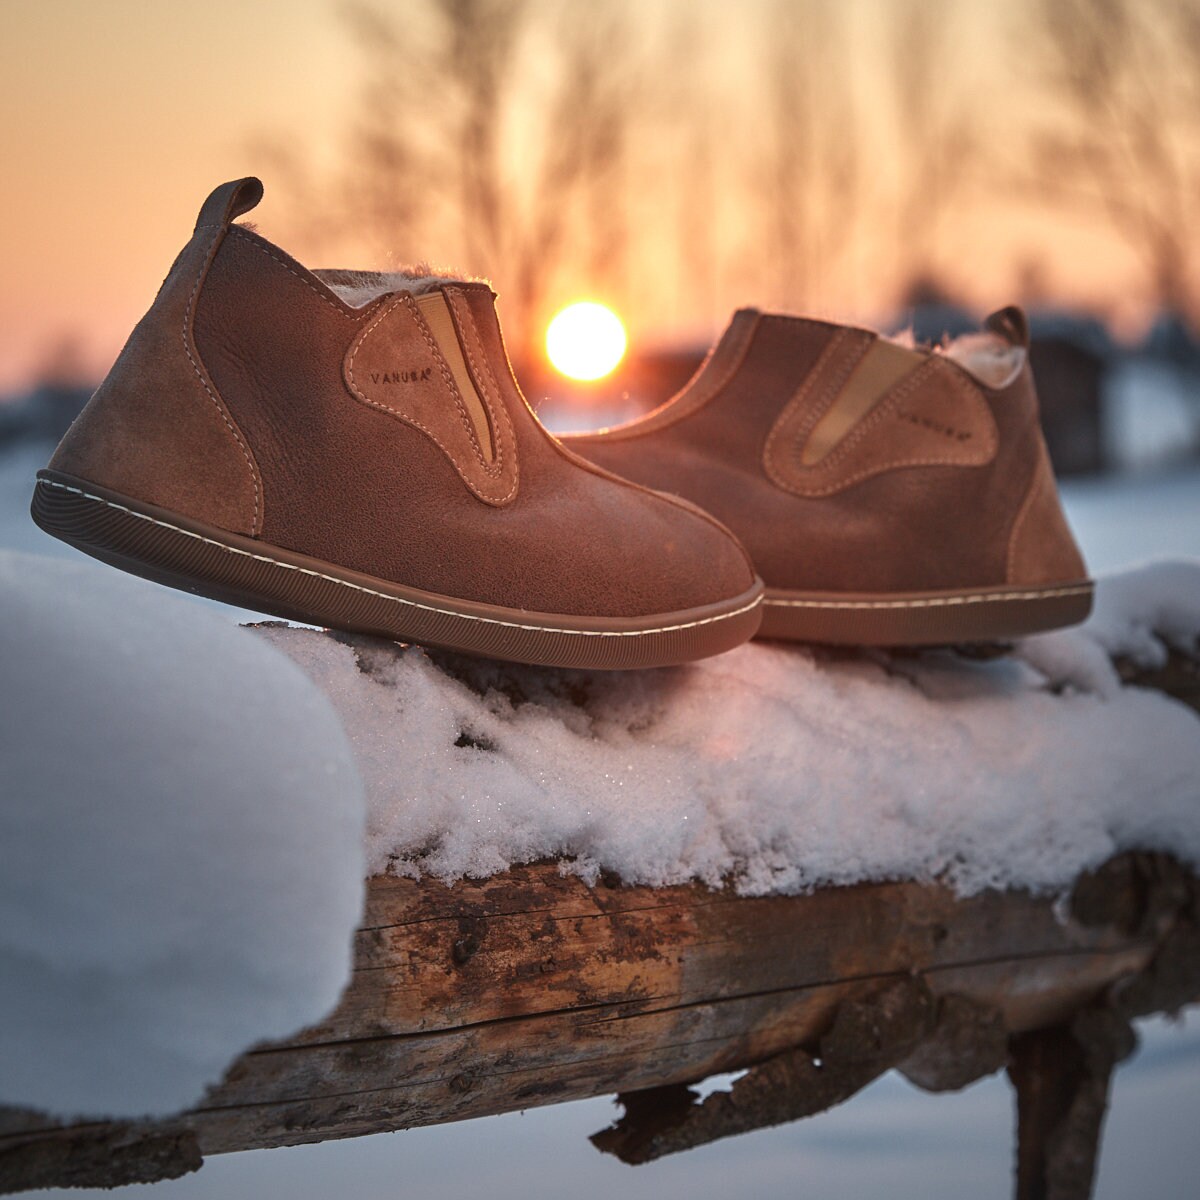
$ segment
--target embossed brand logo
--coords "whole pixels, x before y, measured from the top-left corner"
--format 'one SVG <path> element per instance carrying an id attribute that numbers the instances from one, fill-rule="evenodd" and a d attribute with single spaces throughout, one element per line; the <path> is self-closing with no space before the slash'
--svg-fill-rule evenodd
<path id="1" fill-rule="evenodd" d="M 432 367 L 428 367 L 421 369 L 415 369 L 385 372 L 370 372 L 371 381 L 375 384 L 407 384 L 428 381 L 431 377 Z"/>
<path id="2" fill-rule="evenodd" d="M 896 414 L 898 418 L 952 440 L 963 442 L 970 439 L 972 435 L 969 431 L 959 430 L 927 417 L 904 410 L 897 409 Z"/>

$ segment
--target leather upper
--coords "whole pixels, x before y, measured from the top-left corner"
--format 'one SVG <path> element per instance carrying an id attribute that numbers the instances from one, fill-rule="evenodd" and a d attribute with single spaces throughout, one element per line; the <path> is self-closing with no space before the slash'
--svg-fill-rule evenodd
<path id="1" fill-rule="evenodd" d="M 682 611 L 727 600 L 754 587 L 755 574 L 740 545 L 707 513 L 607 474 L 564 450 L 538 423 L 511 376 L 490 287 L 474 283 L 448 283 L 430 290 L 439 304 L 403 293 L 385 294 L 361 308 L 350 307 L 322 281 L 258 234 L 229 222 L 258 198 L 243 180 L 213 192 L 191 240 L 113 370 L 51 461 L 51 467 L 145 502 L 378 578 L 464 599 L 537 612 L 621 617 Z"/>
<path id="2" fill-rule="evenodd" d="M 881 340 L 865 330 L 748 310 L 740 312 L 702 369 L 681 394 L 647 417 L 614 429 L 564 438 L 571 449 L 628 478 L 688 498 L 714 514 L 742 540 L 768 588 L 805 592 L 885 593 L 1082 580 L 1087 572 L 1063 517 L 1038 420 L 1036 392 L 1027 362 L 1003 388 L 988 388 L 945 355 L 897 348 L 880 354 Z M 838 405 L 861 408 L 823 453 L 810 453 L 814 431 L 831 421 Z M 872 371 L 877 394 L 852 395 Z M 891 362 L 867 368 L 870 355 Z"/>

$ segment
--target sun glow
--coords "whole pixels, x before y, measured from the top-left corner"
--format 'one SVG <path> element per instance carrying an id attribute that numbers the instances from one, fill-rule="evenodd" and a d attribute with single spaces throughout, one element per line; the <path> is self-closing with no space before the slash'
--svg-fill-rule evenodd
<path id="1" fill-rule="evenodd" d="M 608 374 L 618 365 L 625 353 L 627 342 L 625 329 L 616 314 L 604 305 L 588 301 L 572 303 L 560 311 L 550 322 L 546 335 L 546 352 L 553 366 L 566 377 L 582 381 L 596 380 Z"/>

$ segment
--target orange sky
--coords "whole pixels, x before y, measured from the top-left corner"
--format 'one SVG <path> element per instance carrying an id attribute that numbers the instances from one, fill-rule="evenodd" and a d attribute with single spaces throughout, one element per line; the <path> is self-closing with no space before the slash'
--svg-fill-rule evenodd
<path id="1" fill-rule="evenodd" d="M 199 204 L 215 183 L 252 172 L 256 164 L 246 145 L 255 132 L 277 128 L 321 131 L 330 121 L 330 101 L 345 94 L 350 63 L 329 0 L 206 0 L 200 5 L 163 0 L 0 0 L 5 35 L 0 40 L 0 104 L 3 120 L 0 251 L 0 391 L 22 381 L 57 337 L 81 329 L 94 360 L 110 359 L 150 300 L 189 232 Z M 269 194 L 260 214 L 269 225 L 273 200 Z"/>
<path id="2" fill-rule="evenodd" d="M 199 204 L 215 183 L 263 171 L 250 147 L 256 135 L 279 134 L 327 147 L 353 94 L 355 61 L 332 0 L 204 0 L 203 5 L 143 0 L 0 0 L 5 35 L 0 43 L 0 109 L 3 113 L 3 217 L 0 227 L 0 394 L 23 386 L 64 335 L 79 334 L 91 369 L 104 369 L 142 312 L 190 230 Z M 951 254 L 962 262 L 970 300 L 982 306 L 1007 302 L 1020 257 L 1041 257 L 1058 294 L 1081 301 L 1120 294 L 1134 274 L 1133 261 L 1098 227 L 984 205 L 948 235 Z M 630 330 L 634 338 L 707 337 L 723 314 L 739 304 L 770 301 L 717 288 L 707 301 L 688 301 L 694 290 L 681 289 Z M 820 303 L 823 314 L 868 319 L 878 314 L 876 278 L 852 264 Z M 268 236 L 287 199 L 266 175 L 267 197 L 254 217 Z M 867 14 L 885 0 L 861 0 Z"/>

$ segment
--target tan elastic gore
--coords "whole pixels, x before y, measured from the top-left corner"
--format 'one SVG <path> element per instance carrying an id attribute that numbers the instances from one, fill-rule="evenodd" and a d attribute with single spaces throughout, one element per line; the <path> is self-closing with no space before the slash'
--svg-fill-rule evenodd
<path id="1" fill-rule="evenodd" d="M 885 340 L 876 340 L 870 347 L 830 408 L 820 419 L 807 440 L 801 456 L 802 465 L 810 466 L 824 459 L 854 427 L 898 381 L 924 363 L 927 356 Z"/>
<path id="2" fill-rule="evenodd" d="M 449 368 L 468 412 L 486 462 L 494 462 L 496 454 L 495 444 L 487 412 L 468 369 L 462 352 L 453 318 L 442 292 L 437 291 L 413 297 Z"/>

